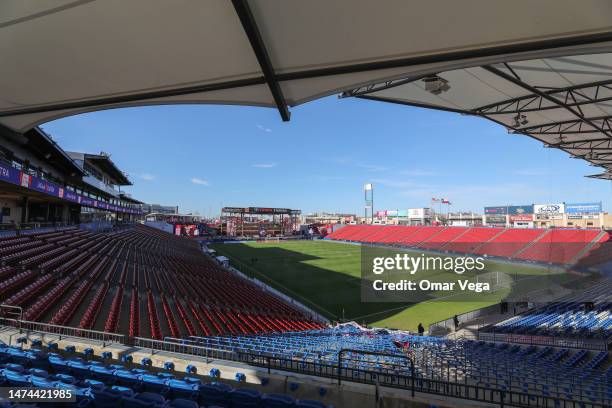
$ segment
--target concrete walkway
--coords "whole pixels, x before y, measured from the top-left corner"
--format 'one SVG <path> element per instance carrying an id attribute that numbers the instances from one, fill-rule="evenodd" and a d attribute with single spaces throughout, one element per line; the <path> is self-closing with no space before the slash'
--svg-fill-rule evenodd
<path id="1" fill-rule="evenodd" d="M 464 338 L 473 339 L 477 338 L 479 329 L 488 325 L 497 323 L 511 318 L 515 316 L 512 306 L 510 310 L 504 314 L 498 313 L 488 315 L 476 318 L 466 323 L 461 323 L 458 331 L 449 333 L 446 337 L 452 339 Z M 516 315 L 524 312 L 528 310 L 527 306 L 522 308 L 516 307 Z"/>

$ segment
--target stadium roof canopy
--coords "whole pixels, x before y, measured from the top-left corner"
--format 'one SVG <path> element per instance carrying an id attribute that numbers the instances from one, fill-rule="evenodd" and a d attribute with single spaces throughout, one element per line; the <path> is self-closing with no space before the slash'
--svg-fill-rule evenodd
<path id="1" fill-rule="evenodd" d="M 612 3 L 606 0 L 554 0 L 498 2 L 483 0 L 408 2 L 401 0 L 311 0 L 307 1 L 237 0 L 178 1 L 154 0 L 57 0 L 41 1 L 5 0 L 0 3 L 0 125 L 21 133 L 37 125 L 56 118 L 94 110 L 152 104 L 187 103 L 239 104 L 277 108 L 283 120 L 289 120 L 289 108 L 317 98 L 392 80 L 419 78 L 432 73 L 457 72 L 468 67 L 491 66 L 507 75 L 514 75 L 498 64 L 530 60 L 556 61 L 560 57 L 612 52 Z M 510 87 L 505 84 L 501 92 L 508 92 L 507 100 L 520 95 Z M 534 86 L 541 85 L 532 81 L 524 75 L 521 79 Z M 451 93 L 465 86 L 453 83 Z M 605 80 L 592 73 L 593 81 Z M 557 87 L 563 80 L 548 84 Z M 491 103 L 500 102 L 500 98 L 491 98 Z M 417 100 L 434 106 L 433 101 Z"/>
<path id="2" fill-rule="evenodd" d="M 438 109 L 483 117 L 505 126 L 512 133 L 527 135 L 543 142 L 546 147 L 564 150 L 574 157 L 584 159 L 596 166 L 612 171 L 612 53 L 601 53 L 530 59 L 467 67 L 418 76 L 411 76 L 358 88 L 344 93 L 343 95 L 408 105 Z M 609 172 L 589 177 L 610 179 Z"/>

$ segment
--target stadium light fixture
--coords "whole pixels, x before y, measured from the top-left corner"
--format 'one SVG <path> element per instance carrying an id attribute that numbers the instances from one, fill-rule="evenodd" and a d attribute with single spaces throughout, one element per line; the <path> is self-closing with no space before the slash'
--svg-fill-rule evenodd
<path id="1" fill-rule="evenodd" d="M 527 119 L 526 115 L 521 113 L 519 113 L 513 118 L 514 120 L 514 125 L 515 127 L 519 127 L 522 125 L 526 125 L 530 122 Z"/>
<path id="2" fill-rule="evenodd" d="M 435 95 L 438 95 L 449 90 L 451 88 L 448 81 L 436 75 L 431 75 L 422 79 L 425 85 L 425 89 Z"/>

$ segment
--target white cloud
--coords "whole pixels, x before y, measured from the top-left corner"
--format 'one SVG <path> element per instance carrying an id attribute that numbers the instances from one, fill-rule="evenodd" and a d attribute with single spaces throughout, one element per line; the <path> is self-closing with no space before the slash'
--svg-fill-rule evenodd
<path id="1" fill-rule="evenodd" d="M 255 126 L 260 130 L 268 133 L 272 132 L 272 129 L 266 127 L 262 125 L 259 124 Z"/>
<path id="2" fill-rule="evenodd" d="M 196 177 L 192 177 L 194 178 L 191 178 L 191 182 L 194 184 L 199 185 L 208 186 L 211 184 L 207 181 Z"/>
<path id="3" fill-rule="evenodd" d="M 277 163 L 259 163 L 257 164 L 252 164 L 252 167 L 257 168 L 272 168 L 277 166 Z"/>
<path id="4" fill-rule="evenodd" d="M 147 181 L 152 181 L 156 179 L 156 176 L 152 174 L 148 173 L 144 173 L 139 176 L 139 177 L 144 180 Z"/>
<path id="5" fill-rule="evenodd" d="M 157 177 L 156 175 L 149 173 L 143 173 L 129 172 L 129 175 L 132 177 L 140 179 L 146 181 L 154 181 Z"/>

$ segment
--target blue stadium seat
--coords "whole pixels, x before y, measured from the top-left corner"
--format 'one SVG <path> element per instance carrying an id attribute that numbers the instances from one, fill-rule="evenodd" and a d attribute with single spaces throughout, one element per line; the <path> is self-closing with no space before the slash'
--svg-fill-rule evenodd
<path id="1" fill-rule="evenodd" d="M 121 406 L 122 397 L 121 393 L 114 390 L 105 390 L 100 391 L 92 390 L 92 400 L 94 408 L 116 408 Z"/>
<path id="2" fill-rule="evenodd" d="M 159 392 L 165 393 L 168 389 L 167 380 L 156 375 L 149 374 L 145 374 L 141 376 L 141 379 L 143 386 L 144 391 Z"/>
<path id="3" fill-rule="evenodd" d="M 124 397 L 122 400 L 122 407 L 125 408 L 154 408 L 155 406 L 154 402 L 142 400 L 136 397 Z"/>
<path id="4" fill-rule="evenodd" d="M 288 395 L 282 394 L 264 394 L 261 399 L 262 404 L 262 408 L 287 408 L 294 407 L 296 402 L 294 398 Z"/>
<path id="5" fill-rule="evenodd" d="M 211 405 L 217 405 L 224 406 L 228 401 L 228 394 L 233 388 L 225 384 L 219 383 L 213 383 L 211 384 L 203 384 L 199 389 L 199 403 L 206 406 Z"/>
<path id="6" fill-rule="evenodd" d="M 181 380 L 172 379 L 168 381 L 168 385 L 170 389 L 170 392 L 173 398 L 193 398 L 197 397 L 199 390 L 199 385 L 191 383 Z"/>
<path id="7" fill-rule="evenodd" d="M 296 404 L 296 408 L 327 408 L 327 405 L 320 401 L 312 400 L 299 400 Z"/>
<path id="8" fill-rule="evenodd" d="M 170 408 L 199 408 L 199 405 L 195 401 L 188 399 L 176 398 L 169 403 Z"/>
<path id="9" fill-rule="evenodd" d="M 161 395 L 157 393 L 149 392 L 143 392 L 141 393 L 140 393 L 135 397 L 139 399 L 139 400 L 151 403 L 156 407 L 161 407 L 165 405 L 166 405 L 166 399 Z"/>
<path id="10" fill-rule="evenodd" d="M 261 401 L 261 394 L 259 391 L 252 389 L 236 389 L 229 393 L 229 399 L 233 408 L 254 408 L 259 406 Z"/>

